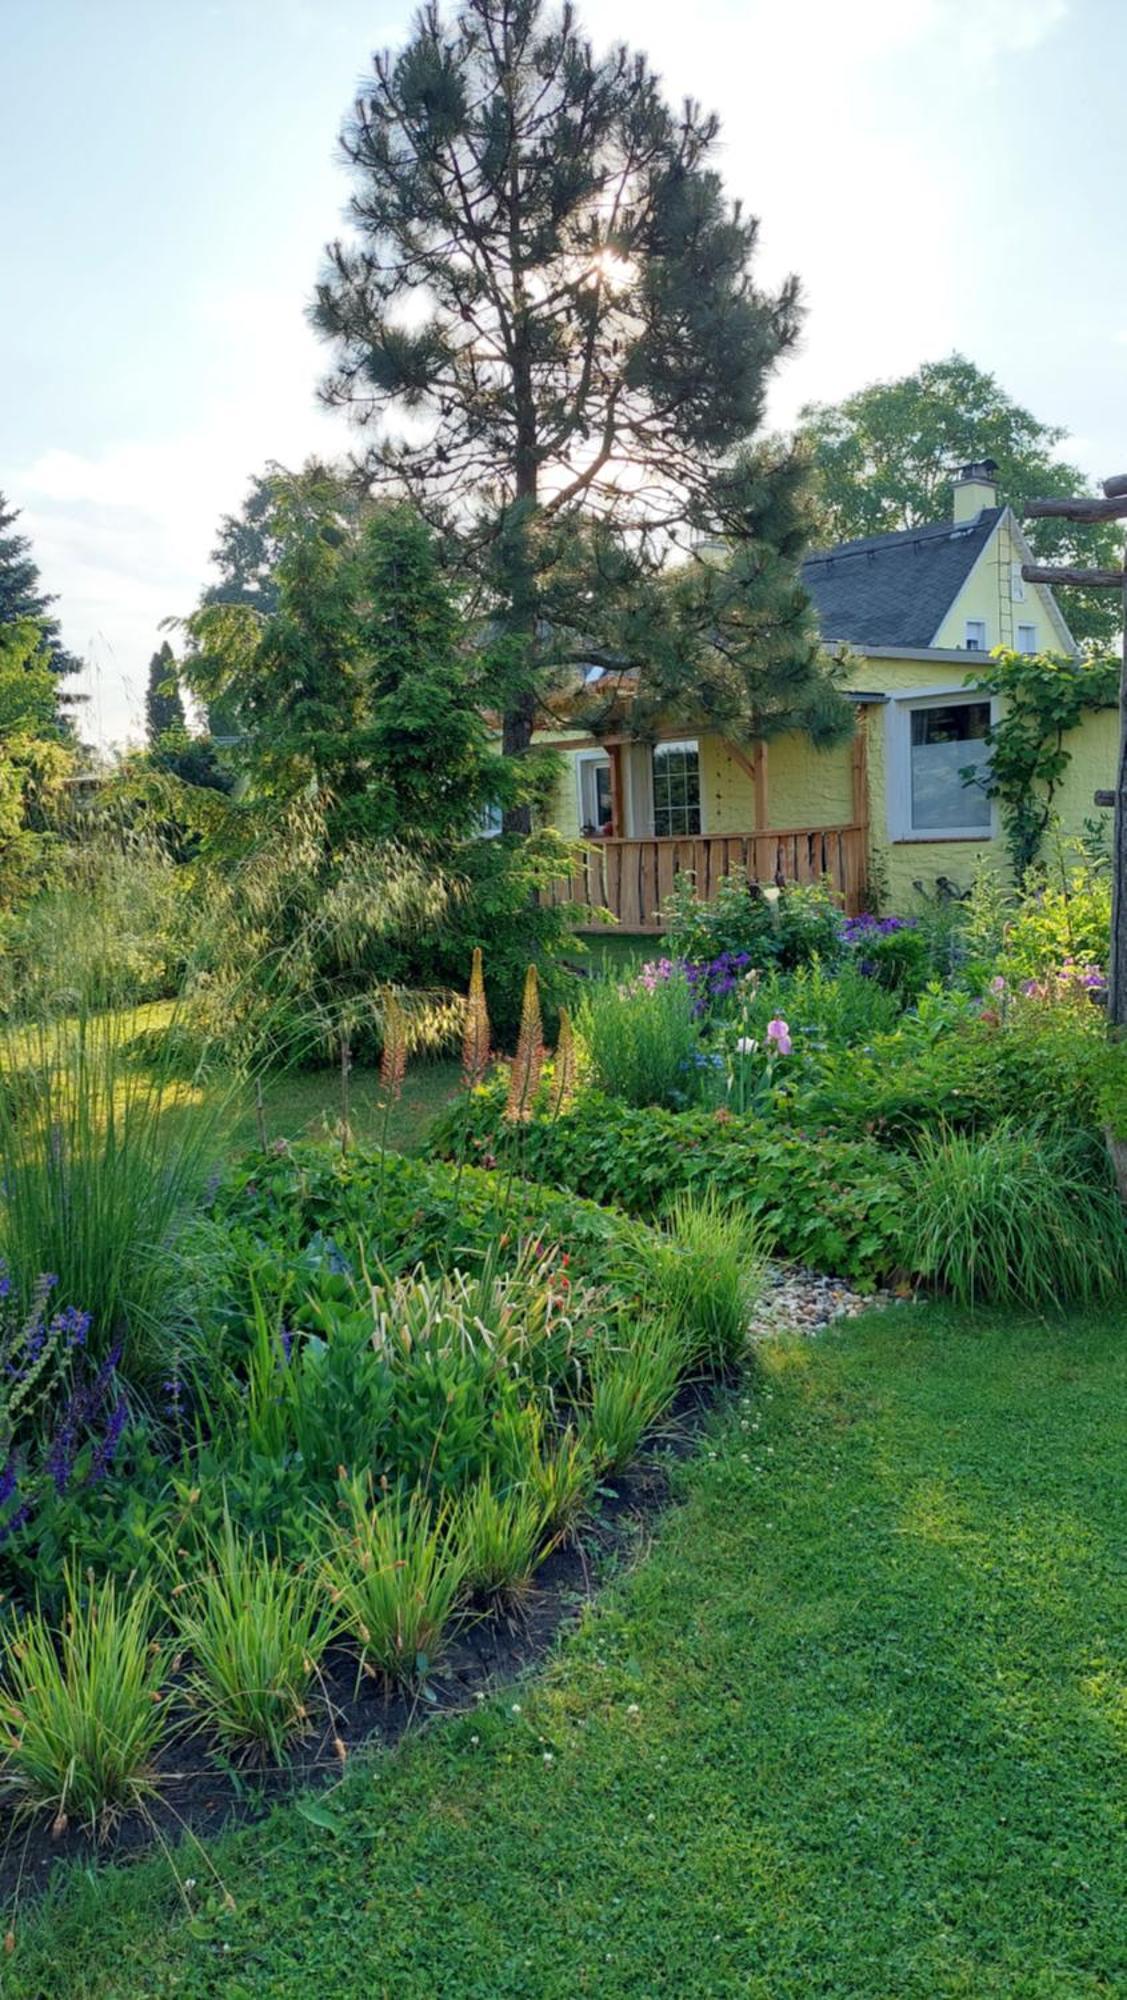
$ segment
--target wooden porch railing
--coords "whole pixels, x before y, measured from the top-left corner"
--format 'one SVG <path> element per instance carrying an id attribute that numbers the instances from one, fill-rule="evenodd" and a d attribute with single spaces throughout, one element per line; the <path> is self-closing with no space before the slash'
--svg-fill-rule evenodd
<path id="1" fill-rule="evenodd" d="M 570 878 L 556 882 L 546 896 L 551 903 L 576 902 L 608 909 L 624 931 L 659 933 L 661 928 L 660 909 L 672 890 L 676 875 L 692 873 L 699 898 L 709 900 L 724 877 L 735 873 L 765 888 L 826 880 L 849 915 L 859 911 L 866 864 L 866 828 L 861 824 L 835 827 L 768 830 L 751 834 L 670 837 L 606 838 L 586 842 Z M 602 929 L 606 926 L 588 922 L 579 928 Z"/>

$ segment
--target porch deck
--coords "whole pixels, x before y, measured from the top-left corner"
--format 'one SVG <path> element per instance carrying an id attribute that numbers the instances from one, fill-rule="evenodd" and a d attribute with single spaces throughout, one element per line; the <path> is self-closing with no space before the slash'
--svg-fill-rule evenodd
<path id="1" fill-rule="evenodd" d="M 861 823 L 841 826 L 770 829 L 748 834 L 636 838 L 606 837 L 587 841 L 572 875 L 554 885 L 547 898 L 551 903 L 576 902 L 608 910 L 621 930 L 655 934 L 661 933 L 660 911 L 678 874 L 692 873 L 699 898 L 708 901 L 725 875 L 736 874 L 766 888 L 826 880 L 849 916 L 859 912 L 866 862 L 866 829 Z M 606 930 L 606 923 L 587 922 L 578 927 L 585 930 Z"/>

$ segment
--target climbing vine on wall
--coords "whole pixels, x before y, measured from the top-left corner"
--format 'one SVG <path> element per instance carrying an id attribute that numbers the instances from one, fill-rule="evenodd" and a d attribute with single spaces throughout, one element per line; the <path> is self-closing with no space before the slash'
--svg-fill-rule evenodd
<path id="1" fill-rule="evenodd" d="M 990 760 L 985 786 L 988 796 L 997 799 L 1016 880 L 1039 858 L 1043 838 L 1052 818 L 1055 795 L 1072 757 L 1065 740 L 1088 712 L 1114 707 L 1118 701 L 1119 661 L 1107 656 L 1072 658 L 999 649 L 992 654 L 990 668 L 968 683 L 973 689 L 1002 698 L 1003 711 L 987 732 Z M 982 780 L 981 770 L 964 772 L 964 778 Z"/>

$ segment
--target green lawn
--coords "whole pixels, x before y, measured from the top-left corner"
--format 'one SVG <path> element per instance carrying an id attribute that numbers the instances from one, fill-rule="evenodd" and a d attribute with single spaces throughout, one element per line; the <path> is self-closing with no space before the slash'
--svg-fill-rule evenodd
<path id="1" fill-rule="evenodd" d="M 23 1996 L 334 1996 L 334 2000 L 531 2000 L 850 1996 L 1042 2000 L 1127 1992 L 1125 1790 L 1127 1579 L 1127 1340 L 1111 1317 L 1056 1326 L 901 1307 L 808 1343 L 770 1348 L 745 1405 L 737 1399 L 677 1476 L 683 1501 L 538 1678 L 354 1771 L 331 1798 L 332 1826 L 313 1825 L 293 1805 L 227 1839 L 214 1857 L 237 1907 L 227 1913 L 198 1856 L 180 1865 L 197 1879 L 190 1921 L 160 1862 L 84 1880 L 22 1931 L 0 1977 Z"/>
<path id="2" fill-rule="evenodd" d="M 264 1086 L 264 1121 L 268 1140 L 326 1139 L 339 1132 L 342 1110 L 340 1076 L 336 1070 L 328 1067 L 268 1078 Z M 460 1064 L 454 1061 L 414 1062 L 409 1066 L 400 1100 L 392 1107 L 386 1121 L 387 1142 L 392 1149 L 410 1154 L 420 1150 L 428 1124 L 456 1093 L 460 1084 Z M 350 1121 L 356 1145 L 381 1144 L 385 1125 L 377 1069 L 355 1068 L 350 1081 Z M 256 1144 L 258 1133 L 257 1118 L 249 1092 L 243 1094 L 233 1113 L 228 1142 L 233 1151 Z"/>

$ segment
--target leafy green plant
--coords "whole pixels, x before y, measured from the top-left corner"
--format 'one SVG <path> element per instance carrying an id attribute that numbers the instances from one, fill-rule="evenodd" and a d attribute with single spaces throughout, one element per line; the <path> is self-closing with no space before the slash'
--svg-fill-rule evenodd
<path id="1" fill-rule="evenodd" d="M 466 1577 L 466 1557 L 449 1538 L 449 1514 L 436 1509 L 417 1491 L 405 1499 L 391 1491 L 374 1502 L 370 1482 L 358 1475 L 342 1483 L 340 1499 L 344 1520 L 333 1524 L 326 1574 L 339 1622 L 360 1647 L 364 1669 L 391 1682 L 424 1679 L 441 1655 Z"/>
<path id="2" fill-rule="evenodd" d="M 591 1360 L 589 1401 L 579 1434 L 597 1465 L 609 1470 L 619 1470 L 633 1457 L 643 1436 L 665 1415 L 676 1394 L 679 1381 L 691 1357 L 685 1335 L 668 1322 L 643 1317 L 633 1324 L 621 1323 L 618 1341 L 596 1351 Z"/>
<path id="3" fill-rule="evenodd" d="M 1092 1141 L 1029 1132 L 1006 1121 L 984 1134 L 923 1133 L 909 1176 L 906 1221 L 910 1267 L 942 1287 L 962 1306 L 1011 1302 L 1035 1309 L 1063 1307 L 1110 1297 L 1127 1283 L 1127 1240 L 1122 1213 L 1101 1149 Z"/>
<path id="4" fill-rule="evenodd" d="M 763 1262 L 758 1233 L 742 1208 L 725 1204 L 714 1189 L 678 1195 L 666 1213 L 664 1229 L 648 1238 L 642 1257 L 643 1296 L 648 1307 L 676 1326 L 694 1363 L 719 1371 L 736 1365 L 748 1356 L 747 1331 L 753 1305 L 762 1282 Z"/>
<path id="5" fill-rule="evenodd" d="M 49 1811 L 59 1832 L 73 1819 L 105 1835 L 123 1813 L 143 1804 L 155 1789 L 152 1760 L 166 1726 L 160 1688 L 168 1667 L 167 1648 L 153 1637 L 154 1596 L 149 1584 L 122 1587 L 112 1580 L 85 1585 L 73 1564 L 66 1579 L 66 1609 L 57 1634 L 38 1607 L 3 1633 L 0 1687 L 0 1783 L 14 1797 L 18 1812 Z"/>
<path id="6" fill-rule="evenodd" d="M 638 1108 L 653 1104 L 677 1107 L 698 1097 L 701 1075 L 697 1060 L 700 1052 L 700 1026 L 694 1015 L 694 997 L 685 976 L 673 970 L 669 976 L 651 980 L 644 972 L 625 985 L 606 980 L 596 983 L 584 999 L 577 1017 L 577 1027 L 594 1080 L 610 1095 Z"/>
<path id="7" fill-rule="evenodd" d="M 324 1587 L 305 1569 L 292 1567 L 260 1541 L 239 1534 L 227 1514 L 221 1532 L 209 1545 L 207 1567 L 176 1604 L 177 1635 L 192 1655 L 185 1688 L 200 1727 L 213 1731 L 220 1743 L 238 1753 L 279 1763 L 289 1743 L 309 1726 L 309 1693 L 332 1628 L 332 1612 Z"/>
<path id="8" fill-rule="evenodd" d="M 847 1138 L 815 1128 L 815 1120 L 803 1118 L 803 1130 L 753 1116 L 739 1117 L 727 1112 L 636 1110 L 589 1090 L 561 1117 L 535 1120 L 520 1133 L 519 1156 L 524 1173 L 650 1219 L 661 1217 L 679 1192 L 714 1188 L 722 1201 L 740 1205 L 762 1228 L 762 1249 L 868 1284 L 901 1265 L 902 1164 L 867 1136 Z M 495 1159 L 516 1161 L 519 1152 L 501 1118 L 501 1086 L 493 1085 L 462 1099 L 433 1129 L 432 1143 L 458 1157 L 477 1141 Z"/>
<path id="9" fill-rule="evenodd" d="M 487 1603 L 514 1606 L 526 1596 L 544 1536 L 545 1518 L 541 1497 L 532 1485 L 512 1485 L 502 1492 L 487 1466 L 460 1502 L 451 1520 L 450 1534 L 464 1564 L 466 1589 Z"/>
<path id="10" fill-rule="evenodd" d="M 695 963 L 711 961 L 725 953 L 748 953 L 751 963 L 762 970 L 774 964 L 784 971 L 816 959 L 830 965 L 840 954 L 841 912 L 831 893 L 824 884 L 791 885 L 782 890 L 762 890 L 736 874 L 723 877 L 710 901 L 698 901 L 692 876 L 679 876 L 662 912 L 666 946 L 672 956 Z"/>
<path id="11" fill-rule="evenodd" d="M 967 686 L 1002 698 L 1002 712 L 985 732 L 990 754 L 985 776 L 975 774 L 989 798 L 998 800 L 1015 879 L 1020 882 L 1037 857 L 1052 819 L 1056 790 L 1072 759 L 1064 739 L 1080 725 L 1085 714 L 1113 707 L 1118 699 L 1120 662 L 1109 654 L 1067 656 L 1021 653 L 1000 647 L 992 654 L 990 668 L 969 680 Z"/>

